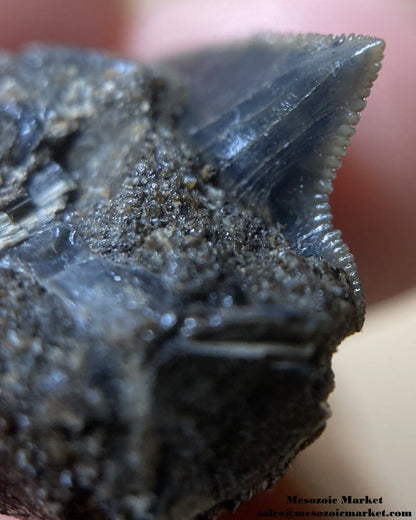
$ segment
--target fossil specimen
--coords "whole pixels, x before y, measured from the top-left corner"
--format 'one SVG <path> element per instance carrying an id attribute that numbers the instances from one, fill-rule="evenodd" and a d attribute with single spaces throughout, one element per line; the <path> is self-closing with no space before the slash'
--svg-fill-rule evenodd
<path id="1" fill-rule="evenodd" d="M 340 340 L 363 325 L 364 304 L 353 258 L 331 223 L 328 200 L 332 180 L 380 66 L 384 43 L 371 37 L 304 36 L 265 37 L 184 57 L 150 70 L 130 61 L 90 51 L 36 46 L 16 55 L 2 54 L 0 60 L 0 454 L 1 512 L 21 514 L 30 510 L 33 518 L 179 519 L 210 518 L 276 481 L 295 454 L 320 434 L 328 416 L 326 399 L 333 386 L 330 358 Z"/>

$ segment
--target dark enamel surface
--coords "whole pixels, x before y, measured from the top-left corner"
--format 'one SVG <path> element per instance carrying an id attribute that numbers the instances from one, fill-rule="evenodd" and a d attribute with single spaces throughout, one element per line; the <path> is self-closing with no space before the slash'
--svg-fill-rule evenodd
<path id="1" fill-rule="evenodd" d="M 237 198 L 246 202 L 270 220 L 281 224 L 285 235 L 293 247 L 304 254 L 325 258 L 331 265 L 347 269 L 351 277 L 357 277 L 354 261 L 347 248 L 340 240 L 339 232 L 333 231 L 327 193 L 333 190 L 331 183 L 353 130 L 380 65 L 384 44 L 381 40 L 368 37 L 327 37 L 319 35 L 271 36 L 253 41 L 248 44 L 224 49 L 221 54 L 211 51 L 179 60 L 173 66 L 186 77 L 190 93 L 187 113 L 183 122 L 185 128 L 202 157 L 220 165 L 220 185 Z M 355 284 L 359 292 L 358 278 Z"/>

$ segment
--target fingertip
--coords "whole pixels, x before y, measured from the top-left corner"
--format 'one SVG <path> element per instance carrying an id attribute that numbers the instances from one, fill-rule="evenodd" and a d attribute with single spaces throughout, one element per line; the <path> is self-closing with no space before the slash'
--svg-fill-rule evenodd
<path id="1" fill-rule="evenodd" d="M 87 0 L 77 0 L 58 2 L 54 0 L 38 0 L 25 2 L 21 0 L 0 0 L 0 47 L 15 50 L 24 44 L 33 41 L 100 48 L 117 49 L 120 44 L 126 20 L 124 3 L 117 0 Z"/>

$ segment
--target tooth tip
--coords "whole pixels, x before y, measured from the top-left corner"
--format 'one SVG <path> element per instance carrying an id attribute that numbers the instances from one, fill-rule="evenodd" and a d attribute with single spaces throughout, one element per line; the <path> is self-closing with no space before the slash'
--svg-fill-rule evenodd
<path id="1" fill-rule="evenodd" d="M 366 49 L 368 52 L 372 62 L 375 64 L 377 64 L 381 62 L 383 58 L 385 48 L 385 44 L 384 40 L 380 39 L 375 39 L 370 43 L 369 43 Z"/>
<path id="2" fill-rule="evenodd" d="M 363 37 L 356 37 L 355 41 L 357 46 L 356 55 L 364 53 L 367 57 L 369 63 L 376 65 L 382 60 L 385 47 L 385 43 L 383 39 L 372 37 L 367 36 Z"/>

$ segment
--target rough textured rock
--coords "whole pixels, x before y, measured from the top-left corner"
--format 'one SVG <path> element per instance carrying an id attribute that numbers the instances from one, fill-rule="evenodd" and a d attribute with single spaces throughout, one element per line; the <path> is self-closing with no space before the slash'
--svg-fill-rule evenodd
<path id="1" fill-rule="evenodd" d="M 362 326 L 364 306 L 353 258 L 331 225 L 327 199 L 330 182 L 379 67 L 383 43 L 370 38 L 338 38 L 315 36 L 271 38 L 191 56 L 151 70 L 129 61 L 84 50 L 36 46 L 17 55 L 0 56 L 0 512 L 22 514 L 30 510 L 31 518 L 175 519 L 208 518 L 271 485 L 284 472 L 290 459 L 321 432 L 328 416 L 326 399 L 333 386 L 330 358 L 340 340 Z"/>

